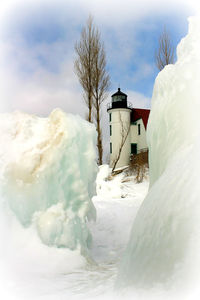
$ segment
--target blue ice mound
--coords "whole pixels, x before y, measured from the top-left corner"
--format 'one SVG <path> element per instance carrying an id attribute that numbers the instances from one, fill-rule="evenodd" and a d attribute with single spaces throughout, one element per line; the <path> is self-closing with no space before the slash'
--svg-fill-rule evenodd
<path id="1" fill-rule="evenodd" d="M 2 146 L 0 151 L 1 161 L 1 189 L 3 205 L 8 206 L 15 215 L 19 221 L 24 227 L 35 226 L 35 229 L 43 243 L 49 246 L 62 247 L 66 247 L 73 250 L 78 248 L 86 252 L 91 239 L 89 231 L 87 227 L 87 221 L 91 219 L 95 219 L 95 209 L 91 200 L 92 197 L 95 193 L 95 183 L 97 171 L 95 147 L 96 141 L 96 134 L 94 126 L 77 116 L 65 113 L 58 108 L 52 112 L 48 118 L 41 118 L 19 112 L 11 114 L 2 114 L 0 118 L 0 142 Z"/>

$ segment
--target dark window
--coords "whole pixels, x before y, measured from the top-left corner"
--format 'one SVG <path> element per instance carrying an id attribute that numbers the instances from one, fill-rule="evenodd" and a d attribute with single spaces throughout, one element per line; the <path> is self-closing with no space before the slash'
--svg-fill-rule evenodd
<path id="1" fill-rule="evenodd" d="M 111 122 L 112 117 L 110 112 L 109 117 L 109 121 Z"/>
<path id="2" fill-rule="evenodd" d="M 110 143 L 110 152 L 112 155 L 112 143 Z"/>
<path id="3" fill-rule="evenodd" d="M 112 134 L 112 126 L 110 124 L 110 137 Z"/>
<path id="4" fill-rule="evenodd" d="M 138 125 L 138 135 L 142 134 L 141 133 L 141 128 L 139 123 Z"/>
<path id="5" fill-rule="evenodd" d="M 133 143 L 131 143 L 131 154 L 137 154 L 137 144 Z"/>

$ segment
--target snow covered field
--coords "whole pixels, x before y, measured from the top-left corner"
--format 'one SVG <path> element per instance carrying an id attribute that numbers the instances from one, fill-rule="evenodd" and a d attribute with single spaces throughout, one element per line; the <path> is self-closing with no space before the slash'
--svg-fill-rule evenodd
<path id="1" fill-rule="evenodd" d="M 93 202 L 96 208 L 97 214 L 97 218 L 96 222 L 90 222 L 89 226 L 93 239 L 92 246 L 90 250 L 92 259 L 85 262 L 76 251 L 70 251 L 66 248 L 66 264 L 69 270 L 58 273 L 57 270 L 49 272 L 48 260 L 46 262 L 47 270 L 34 269 L 35 273 L 31 270 L 24 272 L 24 266 L 22 265 L 20 270 L 14 280 L 10 280 L 7 287 L 7 292 L 4 299 L 69 299 L 69 297 L 75 299 L 110 299 L 114 298 L 113 290 L 120 260 L 127 243 L 132 223 L 140 205 L 146 195 L 148 188 L 148 179 L 145 179 L 143 183 L 136 184 L 133 177 L 125 177 L 123 173 L 116 176 L 112 180 L 106 181 L 109 170 L 107 165 L 101 166 L 97 177 L 97 195 L 93 197 Z M 55 255 L 55 269 L 58 262 L 59 257 Z M 21 264 L 26 264 L 26 259 Z"/>
<path id="2" fill-rule="evenodd" d="M 93 295 L 112 291 L 115 281 L 117 273 L 117 268 L 124 250 L 127 244 L 133 221 L 142 202 L 147 193 L 149 183 L 147 178 L 140 184 L 135 183 L 133 175 L 128 177 L 123 173 L 116 176 L 110 181 L 105 180 L 109 172 L 107 164 L 100 167 L 100 170 L 97 177 L 97 195 L 92 198 L 97 211 L 97 219 L 96 223 L 91 223 L 90 228 L 93 238 L 93 242 L 91 251 L 93 259 L 98 263 L 96 272 L 91 277 L 91 282 L 86 282 L 86 285 L 91 285 L 90 293 Z"/>
<path id="3" fill-rule="evenodd" d="M 66 275 L 65 276 L 66 293 L 71 293 L 79 299 L 87 299 L 92 298 L 99 299 L 113 299 L 117 296 L 113 294 L 113 289 L 115 282 L 121 257 L 127 244 L 130 232 L 134 218 L 143 200 L 147 193 L 149 183 L 148 178 L 144 180 L 145 181 L 137 185 L 134 181 L 134 177 L 125 177 L 124 173 L 119 174 L 111 180 L 106 180 L 109 170 L 107 164 L 99 167 L 100 169 L 97 178 L 97 195 L 92 199 L 97 211 L 97 218 L 96 222 L 91 222 L 89 226 L 93 239 L 91 253 L 94 262 L 90 262 L 81 269 L 76 270 L 70 274 Z M 63 299 L 67 296 L 62 291 Z"/>

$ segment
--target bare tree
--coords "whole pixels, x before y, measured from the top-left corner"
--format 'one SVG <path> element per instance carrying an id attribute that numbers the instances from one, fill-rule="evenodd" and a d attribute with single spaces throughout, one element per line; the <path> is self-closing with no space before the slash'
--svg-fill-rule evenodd
<path id="1" fill-rule="evenodd" d="M 159 46 L 155 53 L 156 66 L 157 66 L 160 71 L 167 65 L 169 64 L 173 64 L 174 62 L 174 58 L 175 50 L 173 45 L 172 44 L 171 39 L 169 34 L 166 30 L 166 28 L 165 27 L 159 38 Z"/>
<path id="2" fill-rule="evenodd" d="M 74 63 L 75 67 L 75 71 L 83 88 L 84 92 L 84 98 L 86 103 L 88 107 L 88 121 L 91 122 L 92 120 L 92 112 L 93 112 L 97 133 L 97 139 L 98 157 L 99 155 L 98 163 L 102 164 L 103 151 L 102 140 L 102 134 L 100 120 L 101 122 L 101 103 L 105 100 L 110 83 L 110 79 L 109 75 L 106 70 L 106 57 L 103 43 L 101 41 L 100 34 L 97 28 L 94 26 L 92 17 L 90 16 L 88 19 L 86 26 L 82 29 L 81 37 L 79 42 L 75 44 L 75 49 L 77 56 L 77 58 Z"/>
<path id="3" fill-rule="evenodd" d="M 87 21 L 87 23 L 85 27 L 83 27 L 81 34 L 80 41 L 75 43 L 75 49 L 77 56 L 77 57 L 74 63 L 75 71 L 79 79 L 79 81 L 82 87 L 84 92 L 83 96 L 85 101 L 88 108 L 88 115 L 87 120 L 92 123 L 92 104 L 93 100 L 92 85 L 92 81 L 94 62 L 94 54 L 96 35 L 96 31 L 93 25 L 93 18 L 90 16 Z"/>
<path id="4" fill-rule="evenodd" d="M 95 47 L 94 51 L 95 53 L 94 66 L 92 80 L 93 85 L 94 109 L 94 114 L 96 126 L 97 134 L 97 144 L 99 160 L 98 162 L 101 166 L 102 162 L 103 155 L 102 138 L 102 134 L 100 120 L 101 122 L 101 106 L 103 102 L 107 96 L 107 92 L 110 85 L 110 79 L 109 75 L 106 70 L 106 56 L 103 43 L 101 42 L 100 35 L 98 30 L 96 30 L 95 43 Z"/>
<path id="5" fill-rule="evenodd" d="M 131 158 L 129 169 L 129 174 L 135 174 L 135 181 L 138 183 L 142 182 L 146 174 L 146 170 L 148 169 L 148 150 L 145 149 L 145 150 L 138 153 L 139 154 L 134 154 Z"/>
<path id="6" fill-rule="evenodd" d="M 122 152 L 123 148 L 129 133 L 130 129 L 130 122 L 126 127 L 122 120 L 121 114 L 119 111 L 119 117 L 121 128 L 121 140 L 119 146 L 118 152 L 112 163 L 113 167 L 112 165 L 112 173 L 114 172 L 117 164 L 120 158 L 120 156 Z"/>

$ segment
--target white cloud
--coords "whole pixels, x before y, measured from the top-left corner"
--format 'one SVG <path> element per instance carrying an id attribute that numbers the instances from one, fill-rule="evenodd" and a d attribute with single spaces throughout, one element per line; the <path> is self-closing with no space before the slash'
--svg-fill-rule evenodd
<path id="1" fill-rule="evenodd" d="M 47 115 L 54 107 L 59 107 L 68 112 L 77 113 L 84 117 L 85 115 L 85 106 L 82 98 L 82 94 L 78 80 L 74 73 L 72 53 L 73 47 L 71 51 L 68 51 L 68 44 L 66 40 L 62 40 L 49 44 L 42 43 L 36 44 L 31 47 L 27 47 L 22 37 L 18 36 L 14 39 L 2 39 L 0 43 L 0 91 L 1 99 L 0 112 L 17 110 L 17 109 L 41 115 Z M 48 63 L 46 65 L 38 59 L 40 57 Z M 56 70 L 51 71 L 51 64 Z"/>
<path id="2" fill-rule="evenodd" d="M 191 9 L 191 12 L 196 7 L 194 4 L 195 0 L 191 1 L 185 0 L 134 0 L 136 1 L 130 0 L 96 0 L 85 0 L 84 2 L 81 0 L 69 0 L 70 4 L 72 1 L 77 6 L 84 8 L 84 10 L 88 11 L 95 16 L 99 23 L 104 22 L 104 24 L 113 26 L 121 25 L 130 21 L 132 22 L 136 22 L 147 14 L 156 13 L 166 11 L 172 8 L 176 8 L 178 6 L 185 7 L 185 9 Z"/>
<path id="3" fill-rule="evenodd" d="M 151 98 L 145 97 L 143 94 L 130 90 L 128 92 L 127 90 L 128 100 L 130 102 L 131 102 L 134 108 L 138 108 L 149 109 L 151 108 Z"/>
<path id="4" fill-rule="evenodd" d="M 10 45 L 1 43 L 1 50 L 4 49 L 1 53 L 0 70 L 0 84 L 1 105 L 0 112 L 17 110 L 17 109 L 41 115 L 47 115 L 50 111 L 56 107 L 60 107 L 68 112 L 77 113 L 84 117 L 85 113 L 85 107 L 82 98 L 78 81 L 73 71 L 73 62 L 66 58 L 58 72 L 53 73 L 42 67 L 37 62 L 36 58 L 37 54 L 41 52 L 41 47 L 39 50 L 35 50 L 33 56 L 31 52 L 23 49 L 24 48 L 18 50 L 22 52 L 17 57 L 16 63 L 14 57 L 12 63 L 5 62 L 6 51 L 9 51 Z M 25 64 L 25 67 L 33 68 L 34 72 L 30 75 L 29 73 L 19 71 L 19 60 L 21 65 Z M 56 57 L 58 51 L 53 53 Z"/>
<path id="5" fill-rule="evenodd" d="M 1 41 L 0 48 L 0 79 L 1 83 L 0 92 L 2 101 L 1 106 L 1 111 L 12 111 L 18 109 L 26 111 L 31 113 L 35 113 L 44 115 L 49 113 L 54 108 L 58 106 L 69 112 L 78 113 L 82 116 L 85 116 L 86 110 L 82 96 L 82 92 L 77 79 L 74 73 L 73 66 L 73 46 L 71 41 L 63 40 L 59 40 L 50 44 L 41 43 L 33 45 L 32 48 L 28 47 L 23 39 L 23 36 L 17 35 L 13 39 Z M 123 30 L 118 33 L 118 39 L 122 49 L 124 46 L 123 56 L 123 60 L 127 61 L 130 57 L 130 48 L 124 31 Z M 52 72 L 38 60 L 38 57 L 44 57 L 48 63 L 54 65 L 54 61 L 58 68 L 57 72 Z M 145 73 L 147 68 L 143 68 Z M 58 60 L 62 57 L 63 61 Z M 114 59 L 117 60 L 117 54 Z M 90 1 L 86 1 L 88 5 Z"/>
<path id="6" fill-rule="evenodd" d="M 137 65 L 137 69 L 135 72 L 134 70 L 134 74 L 132 80 L 134 82 L 139 82 L 141 80 L 145 79 L 146 77 L 150 77 L 154 75 L 154 69 L 153 65 L 149 64 L 145 62 L 139 62 L 138 67 Z"/>

